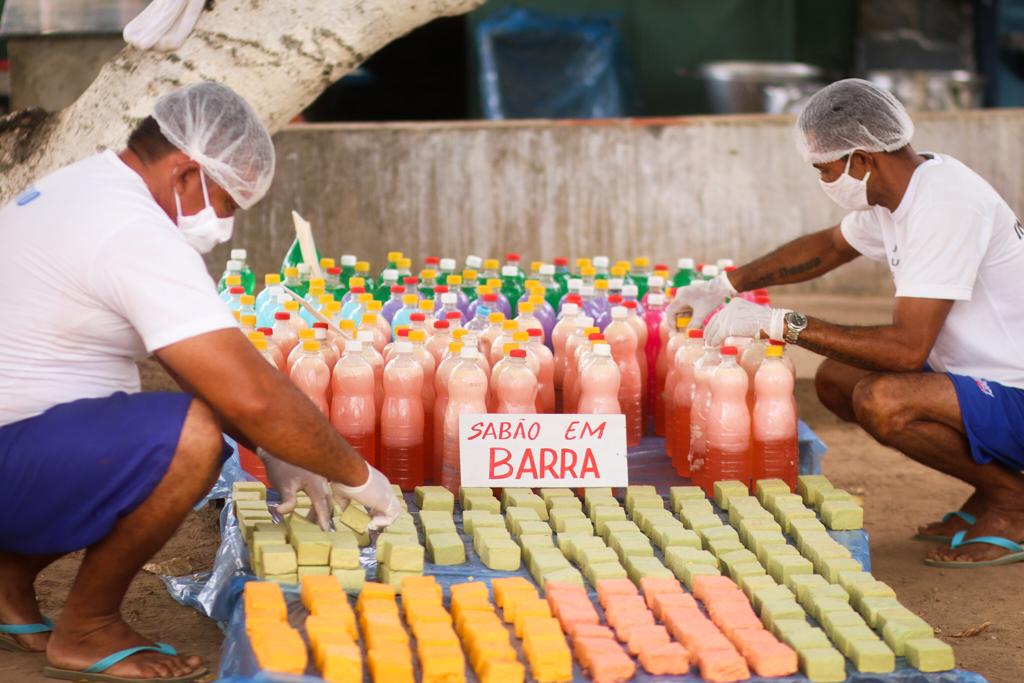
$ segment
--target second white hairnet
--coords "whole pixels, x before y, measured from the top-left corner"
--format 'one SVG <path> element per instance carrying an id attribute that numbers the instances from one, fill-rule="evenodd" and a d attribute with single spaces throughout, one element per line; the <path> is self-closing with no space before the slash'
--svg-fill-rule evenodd
<path id="1" fill-rule="evenodd" d="M 275 154 L 270 135 L 250 105 L 234 91 L 218 83 L 204 82 L 174 91 L 160 98 L 154 106 L 153 116 L 167 140 L 199 164 L 201 168 L 243 208 L 248 209 L 265 196 L 273 178 L 275 166 Z"/>
<path id="2" fill-rule="evenodd" d="M 830 84 L 813 95 L 799 115 L 796 125 L 796 142 L 799 153 L 807 163 L 827 163 L 841 158 L 855 150 L 870 152 L 891 152 L 909 144 L 914 132 L 914 125 L 904 106 L 890 93 L 865 80 L 859 79 L 846 79 Z"/>

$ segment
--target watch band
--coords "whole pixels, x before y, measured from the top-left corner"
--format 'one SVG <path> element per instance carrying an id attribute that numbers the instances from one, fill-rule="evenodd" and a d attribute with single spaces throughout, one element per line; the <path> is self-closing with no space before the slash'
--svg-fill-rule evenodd
<path id="1" fill-rule="evenodd" d="M 807 328 L 807 318 L 801 314 L 791 311 L 785 316 L 784 320 L 785 324 L 784 329 L 784 339 L 787 343 L 794 344 L 798 343 L 800 334 Z"/>

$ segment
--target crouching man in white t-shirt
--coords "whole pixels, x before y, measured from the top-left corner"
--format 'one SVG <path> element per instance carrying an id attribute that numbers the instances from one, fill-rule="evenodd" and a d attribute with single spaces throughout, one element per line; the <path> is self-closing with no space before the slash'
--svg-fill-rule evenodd
<path id="1" fill-rule="evenodd" d="M 815 279 L 861 255 L 889 264 L 897 289 L 892 324 L 867 327 L 838 325 L 790 311 L 761 307 L 736 298 L 708 323 L 704 339 L 718 345 L 728 335 L 768 335 L 827 356 L 816 377 L 819 399 L 841 419 L 858 423 L 877 440 L 926 465 L 972 485 L 975 491 L 959 510 L 919 530 L 918 537 L 944 544 L 931 552 L 925 562 L 942 566 L 969 567 L 1024 561 L 1024 381 L 1024 310 L 1019 293 L 1024 269 L 1024 228 L 1007 204 L 986 181 L 952 156 L 917 153 L 910 145 L 914 125 L 898 100 L 866 81 L 851 79 L 832 84 L 813 96 L 797 120 L 797 142 L 803 157 L 819 171 L 822 190 L 849 212 L 840 225 L 800 238 L 718 279 L 680 289 L 669 313 L 691 308 L 698 321 L 736 292 Z"/>
<path id="2" fill-rule="evenodd" d="M 226 87 L 204 82 L 162 97 L 119 153 L 105 151 L 43 177 L 0 211 L 0 422 L 0 495 L 5 511 L 0 530 L 0 649 L 46 651 L 50 675 L 82 681 L 104 674 L 129 679 L 190 680 L 204 674 L 201 663 L 132 630 L 120 616 L 121 601 L 136 572 L 168 540 L 215 479 L 226 453 L 222 432 L 278 455 L 265 460 L 271 484 L 282 496 L 281 513 L 292 509 L 297 491 L 307 492 L 321 527 L 330 523 L 330 505 L 357 500 L 372 511 L 376 527 L 391 523 L 401 509 L 388 481 L 340 437 L 316 407 L 252 348 L 219 295 L 200 255 L 230 238 L 234 211 L 252 206 L 266 194 L 274 172 L 274 149 L 269 135 L 247 103 Z M 56 625 L 40 613 L 33 585 L 37 573 L 59 556 L 85 548 L 85 557 Z M 154 354 L 187 393 L 140 393 L 136 360 Z"/>

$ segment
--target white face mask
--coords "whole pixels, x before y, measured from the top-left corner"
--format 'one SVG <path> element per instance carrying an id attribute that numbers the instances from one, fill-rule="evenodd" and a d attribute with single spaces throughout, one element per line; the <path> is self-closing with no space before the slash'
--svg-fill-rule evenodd
<path id="1" fill-rule="evenodd" d="M 829 198 L 842 208 L 851 211 L 859 211 L 869 209 L 870 205 L 867 198 L 867 183 L 870 176 L 870 170 L 863 178 L 858 180 L 849 175 L 852 159 L 852 152 L 848 157 L 844 173 L 831 183 L 818 179 L 822 189 Z"/>
<path id="2" fill-rule="evenodd" d="M 233 216 L 225 218 L 218 217 L 210 202 L 205 177 L 205 173 L 200 170 L 200 175 L 205 207 L 196 214 L 183 216 L 179 194 L 175 191 L 177 215 L 177 224 L 187 242 L 202 255 L 211 251 L 216 245 L 226 242 L 231 238 L 233 230 Z"/>

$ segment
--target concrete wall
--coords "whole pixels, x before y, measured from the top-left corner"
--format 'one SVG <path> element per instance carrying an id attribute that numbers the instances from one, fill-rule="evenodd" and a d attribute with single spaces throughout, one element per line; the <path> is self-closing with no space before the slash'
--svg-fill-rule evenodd
<path id="1" fill-rule="evenodd" d="M 119 34 L 108 36 L 91 36 L 87 37 L 49 36 L 11 39 L 8 44 L 11 84 L 11 111 L 30 107 L 37 107 L 54 112 L 73 103 L 97 76 L 102 66 L 121 50 L 125 44 Z"/>
<path id="2" fill-rule="evenodd" d="M 603 253 L 618 259 L 641 255 L 669 263 L 684 255 L 707 261 L 727 255 L 742 263 L 790 239 L 838 222 L 842 214 L 817 187 L 816 172 L 797 157 L 792 140 L 792 118 L 746 116 L 574 122 L 533 121 L 418 124 L 292 126 L 276 136 L 279 170 L 266 200 L 236 220 L 235 246 L 246 246 L 259 273 L 276 267 L 294 236 L 290 214 L 293 207 L 311 222 L 321 253 L 334 256 L 351 251 L 379 267 L 388 249 L 400 249 L 418 260 L 427 255 L 496 255 L 519 249 L 527 260 Z M 988 179 L 1019 213 L 1024 213 L 1024 110 L 918 115 L 915 148 L 945 152 L 960 158 Z M 857 261 L 802 290 L 835 293 L 888 294 L 892 283 L 886 268 Z M 212 271 L 221 272 L 227 248 L 220 248 L 209 258 Z"/>

